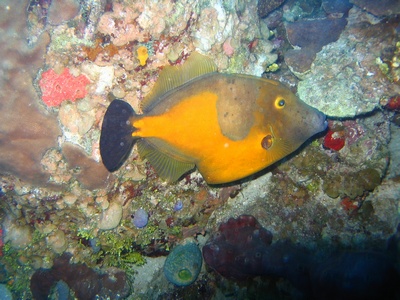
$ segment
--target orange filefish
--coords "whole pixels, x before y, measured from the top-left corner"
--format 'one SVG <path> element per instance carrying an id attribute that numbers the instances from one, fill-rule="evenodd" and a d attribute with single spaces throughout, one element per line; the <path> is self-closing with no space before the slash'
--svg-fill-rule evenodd
<path id="1" fill-rule="evenodd" d="M 111 102 L 104 117 L 100 140 L 100 151 L 104 165 L 111 172 L 120 168 L 130 154 L 133 144 L 137 143 L 139 154 L 150 162 L 161 178 L 171 181 L 176 181 L 184 174 L 196 167 L 209 184 L 227 183 L 241 179 L 260 171 L 291 153 L 312 136 L 326 129 L 327 125 L 325 115 L 301 101 L 288 89 L 279 82 L 247 75 L 218 73 L 216 66 L 211 59 L 194 52 L 182 66 L 167 66 L 162 70 L 153 90 L 142 102 L 142 114 L 138 116 L 127 102 L 117 99 Z"/>

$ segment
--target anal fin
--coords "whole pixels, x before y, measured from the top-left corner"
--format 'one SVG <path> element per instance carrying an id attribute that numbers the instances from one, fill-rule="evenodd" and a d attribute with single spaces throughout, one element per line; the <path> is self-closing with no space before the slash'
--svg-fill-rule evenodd
<path id="1" fill-rule="evenodd" d="M 173 158 L 163 153 L 158 150 L 152 145 L 147 141 L 143 139 L 138 141 L 137 145 L 139 153 L 142 158 L 146 158 L 155 169 L 157 173 L 161 178 L 170 182 L 174 182 L 178 180 L 181 176 L 195 167 L 194 163 L 187 162 L 183 162 Z"/>

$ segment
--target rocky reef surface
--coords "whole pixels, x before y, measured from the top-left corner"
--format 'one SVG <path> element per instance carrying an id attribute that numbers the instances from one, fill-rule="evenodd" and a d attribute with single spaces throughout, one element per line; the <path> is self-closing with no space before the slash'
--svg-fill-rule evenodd
<path id="1" fill-rule="evenodd" d="M 61 0 L 3 0 L 0 5 L 1 74 L 0 171 L 0 287 L 17 299 L 56 297 L 122 297 L 138 299 L 178 299 L 263 298 L 286 299 L 301 296 L 302 283 L 284 273 L 254 274 L 226 278 L 202 262 L 198 254 L 182 253 L 195 270 L 190 272 L 190 285 L 180 287 L 166 278 L 163 269 L 166 257 L 181 245 L 191 243 L 192 250 L 211 244 L 221 225 L 227 229 L 239 227 L 227 220 L 243 215 L 252 215 L 259 221 L 251 223 L 264 233 L 263 239 L 241 243 L 242 234 L 228 240 L 239 245 L 233 246 L 252 254 L 255 246 L 273 249 L 292 254 L 294 249 L 309 253 L 318 248 L 361 251 L 371 249 L 381 253 L 387 250 L 387 241 L 396 234 L 399 222 L 400 176 L 399 168 L 400 112 L 399 66 L 400 52 L 398 1 L 385 0 L 385 7 L 376 7 L 375 1 L 289 1 L 165 0 L 161 1 Z M 102 164 L 99 152 L 99 138 L 103 116 L 111 100 L 123 97 L 139 114 L 141 100 L 151 91 L 164 65 L 181 65 L 194 50 L 213 58 L 220 72 L 249 74 L 281 81 L 298 94 L 301 99 L 328 115 L 329 129 L 278 163 L 245 180 L 224 186 L 208 186 L 196 170 L 173 184 L 162 182 L 148 162 L 142 160 L 135 148 L 126 164 L 111 175 Z M 236 266 L 227 259 L 225 268 L 230 271 Z M 90 286 L 78 283 L 86 279 L 97 283 Z M 348 255 L 345 259 L 355 263 L 359 258 Z M 189 273 L 181 271 L 181 279 L 187 279 Z"/>

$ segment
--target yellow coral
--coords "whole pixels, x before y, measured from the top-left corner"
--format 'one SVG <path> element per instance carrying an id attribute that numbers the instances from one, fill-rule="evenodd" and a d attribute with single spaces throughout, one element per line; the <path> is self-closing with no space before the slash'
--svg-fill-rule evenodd
<path id="1" fill-rule="evenodd" d="M 143 46 L 140 46 L 137 50 L 137 56 L 140 62 L 141 67 L 142 66 L 146 65 L 146 64 L 148 57 L 148 52 L 147 47 Z"/>

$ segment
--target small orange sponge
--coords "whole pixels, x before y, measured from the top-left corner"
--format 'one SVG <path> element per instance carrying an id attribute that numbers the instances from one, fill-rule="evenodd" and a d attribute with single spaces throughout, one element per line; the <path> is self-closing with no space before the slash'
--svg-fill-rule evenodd
<path id="1" fill-rule="evenodd" d="M 137 50 L 137 56 L 140 62 L 141 67 L 142 66 L 146 65 L 146 64 L 148 57 L 148 52 L 147 47 L 143 46 L 140 46 Z"/>

